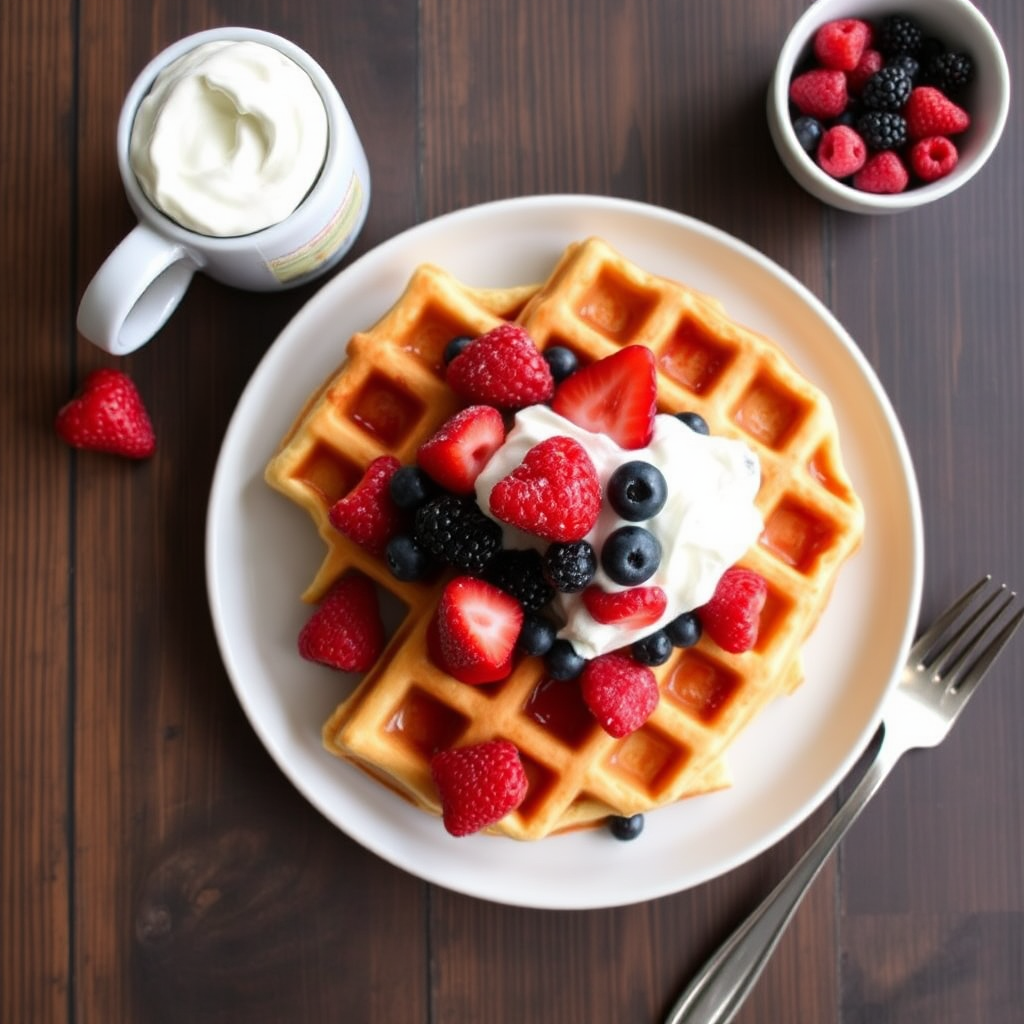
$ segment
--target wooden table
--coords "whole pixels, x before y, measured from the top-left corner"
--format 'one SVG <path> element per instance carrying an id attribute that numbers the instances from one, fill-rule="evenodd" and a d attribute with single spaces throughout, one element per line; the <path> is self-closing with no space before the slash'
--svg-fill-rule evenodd
<path id="1" fill-rule="evenodd" d="M 591 911 L 520 910 L 450 893 L 390 867 L 326 822 L 285 780 L 246 721 L 221 663 L 206 605 L 203 555 L 205 507 L 221 438 L 243 386 L 270 343 L 317 286 L 275 297 L 244 295 L 199 278 L 156 342 L 118 363 L 134 377 L 157 424 L 159 455 L 143 464 L 72 452 L 54 437 L 52 417 L 89 369 L 118 362 L 75 334 L 75 309 L 88 278 L 132 222 L 117 176 L 113 140 L 119 105 L 134 76 L 159 49 L 190 32 L 227 23 L 271 29 L 310 51 L 336 81 L 362 135 L 373 171 L 374 203 L 353 257 L 419 221 L 484 200 L 546 192 L 585 192 L 639 199 L 698 217 L 755 246 L 800 278 L 843 322 L 883 381 L 905 430 L 922 493 L 927 556 L 923 608 L 926 618 L 985 570 L 1024 586 L 1021 444 L 1024 427 L 1022 116 L 1016 103 L 1003 141 L 983 173 L 954 197 L 913 214 L 868 220 L 827 210 L 799 190 L 776 160 L 762 112 L 774 56 L 804 0 L 644 0 L 517 0 L 310 0 L 296 5 L 233 0 L 140 6 L 127 0 L 9 0 L 0 23 L 3 235 L 3 637 L 0 688 L 0 1018 L 5 1022 L 472 1022 L 658 1022 L 698 965 L 805 848 L 827 816 L 824 808 L 756 860 L 695 889 L 627 908 Z M 739 1019 L 744 1022 L 1019 1022 L 1024 1004 L 1024 686 L 1024 643 L 1016 642 L 944 747 L 904 761 L 820 878 Z M 1024 48 L 1024 10 L 1016 0 L 979 0 L 1015 66 Z"/>

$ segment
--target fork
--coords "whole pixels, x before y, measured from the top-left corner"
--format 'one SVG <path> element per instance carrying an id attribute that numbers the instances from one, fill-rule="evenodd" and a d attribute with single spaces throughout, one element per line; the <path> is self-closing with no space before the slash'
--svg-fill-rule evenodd
<path id="1" fill-rule="evenodd" d="M 840 841 L 905 751 L 936 746 L 947 735 L 986 672 L 1024 619 L 1024 609 L 1006 619 L 1006 613 L 1016 595 L 1003 584 L 993 589 L 990 576 L 985 576 L 945 611 L 913 645 L 897 682 L 884 702 L 881 728 L 872 743 L 878 745 L 861 779 L 808 850 L 770 894 L 710 958 L 670 1010 L 664 1024 L 729 1024 L 756 982 L 806 892 Z"/>

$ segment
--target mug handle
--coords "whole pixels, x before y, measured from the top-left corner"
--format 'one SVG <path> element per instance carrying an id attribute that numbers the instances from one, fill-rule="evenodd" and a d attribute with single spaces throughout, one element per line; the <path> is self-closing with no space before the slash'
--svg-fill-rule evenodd
<path id="1" fill-rule="evenodd" d="M 91 280 L 82 297 L 77 315 L 77 327 L 81 334 L 99 347 L 115 355 L 125 355 L 139 348 L 153 337 L 177 306 L 186 291 L 192 276 L 201 265 L 192 253 L 140 222 L 109 255 Z"/>

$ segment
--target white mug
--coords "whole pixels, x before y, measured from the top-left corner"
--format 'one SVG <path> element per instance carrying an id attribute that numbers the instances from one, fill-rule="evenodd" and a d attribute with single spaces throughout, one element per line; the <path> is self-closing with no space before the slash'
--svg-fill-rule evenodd
<path id="1" fill-rule="evenodd" d="M 78 312 L 77 328 L 90 341 L 110 353 L 124 355 L 146 343 L 161 327 L 181 300 L 195 270 L 228 285 L 252 291 L 278 291 L 305 283 L 332 268 L 352 246 L 366 219 L 370 195 L 370 178 L 366 156 L 347 109 L 329 77 L 309 55 L 285 39 L 263 31 L 245 28 L 220 28 L 194 34 L 170 46 L 150 62 L 132 85 L 122 108 L 117 129 L 117 162 L 128 201 L 139 222 L 106 259 L 84 292 Z M 285 54 L 309 75 L 326 108 L 328 133 L 325 160 L 313 187 L 294 211 L 280 222 L 246 235 L 223 237 L 199 234 L 182 226 L 155 207 L 139 184 L 130 164 L 129 147 L 136 111 L 160 72 L 179 57 L 206 42 L 247 40 L 265 44 Z"/>

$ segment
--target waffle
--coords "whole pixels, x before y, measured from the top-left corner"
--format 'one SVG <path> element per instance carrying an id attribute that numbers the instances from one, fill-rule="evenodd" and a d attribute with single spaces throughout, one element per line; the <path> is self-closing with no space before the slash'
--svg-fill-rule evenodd
<path id="1" fill-rule="evenodd" d="M 393 311 L 376 328 L 351 340 L 347 365 L 312 401 L 268 469 L 268 480 L 309 509 L 328 547 L 327 557 L 305 597 L 314 601 L 342 573 L 360 570 L 375 579 L 397 601 L 400 622 L 378 663 L 323 725 L 324 745 L 430 812 L 441 813 L 428 765 L 435 750 L 503 736 L 517 745 L 530 783 L 525 801 L 490 830 L 523 840 L 595 824 L 610 815 L 631 815 L 728 784 L 727 746 L 759 710 L 802 680 L 800 649 L 828 601 L 839 567 L 858 545 L 863 531 L 863 511 L 842 465 L 835 422 L 827 398 L 801 375 L 773 343 L 733 322 L 717 300 L 639 269 L 599 239 L 570 245 L 543 287 L 511 290 L 499 302 L 468 289 L 433 267 L 418 270 Z M 330 501 L 358 479 L 361 467 L 386 450 L 409 462 L 416 448 L 459 404 L 440 379 L 441 338 L 484 331 L 504 315 L 518 319 L 540 348 L 565 344 L 585 363 L 640 342 L 656 355 L 661 411 L 695 410 L 716 434 L 742 439 L 761 459 L 762 483 L 756 500 L 766 529 L 740 563 L 762 574 L 770 587 L 756 647 L 741 655 L 727 654 L 706 638 L 654 669 L 661 691 L 660 703 L 642 728 L 620 740 L 606 734 L 587 711 L 574 684 L 549 680 L 539 659 L 522 659 L 507 680 L 485 686 L 466 686 L 434 667 L 427 654 L 426 632 L 441 584 L 398 583 L 377 560 L 334 532 L 325 519 Z M 366 400 L 369 379 L 390 396 L 402 395 L 395 417 L 408 429 L 365 429 Z M 423 321 L 444 323 L 444 332 L 419 327 Z"/>

